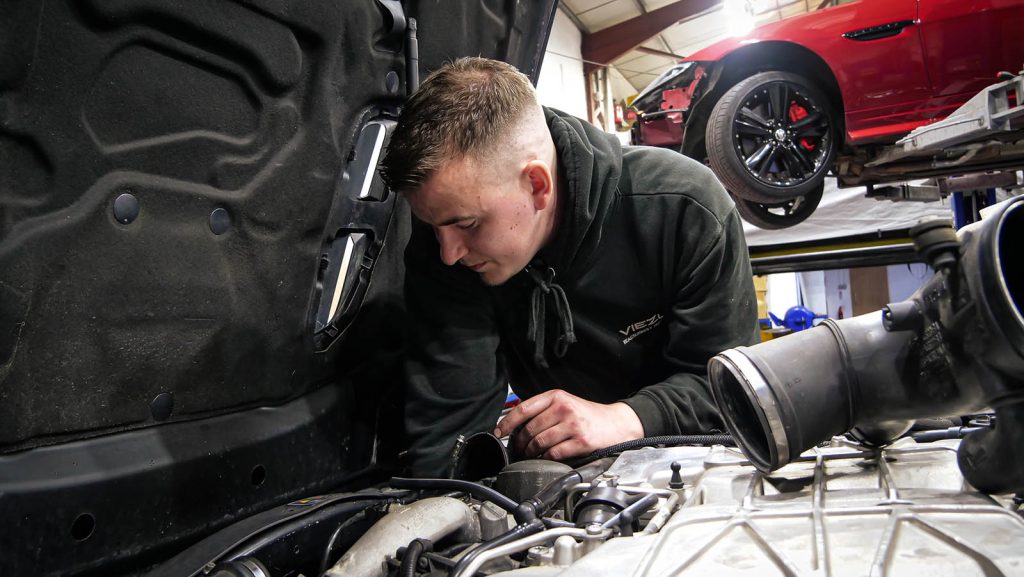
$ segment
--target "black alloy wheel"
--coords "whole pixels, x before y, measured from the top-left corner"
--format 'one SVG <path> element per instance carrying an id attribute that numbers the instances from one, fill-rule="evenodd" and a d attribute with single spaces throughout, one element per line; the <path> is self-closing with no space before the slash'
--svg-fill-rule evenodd
<path id="1" fill-rule="evenodd" d="M 834 160 L 838 144 L 837 122 L 828 98 L 803 77 L 792 73 L 771 71 L 759 73 L 740 82 L 726 92 L 713 109 L 706 128 L 706 137 L 710 166 L 733 196 L 760 204 L 773 205 L 808 197 L 819 190 Z"/>
<path id="2" fill-rule="evenodd" d="M 785 201 L 770 203 L 760 203 L 732 196 L 738 210 L 737 211 L 744 220 L 762 229 L 775 230 L 791 227 L 807 219 L 816 209 L 822 199 L 824 187 L 822 183 L 817 190 L 809 194 Z"/>

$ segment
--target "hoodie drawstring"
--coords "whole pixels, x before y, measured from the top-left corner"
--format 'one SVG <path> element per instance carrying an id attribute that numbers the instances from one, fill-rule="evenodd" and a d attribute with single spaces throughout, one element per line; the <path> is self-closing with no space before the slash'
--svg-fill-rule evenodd
<path id="1" fill-rule="evenodd" d="M 555 343 L 554 352 L 558 358 L 562 358 L 566 353 L 570 345 L 576 342 L 571 312 L 567 298 L 563 288 L 554 282 L 555 272 L 553 268 L 548 268 L 542 273 L 529 266 L 524 269 L 536 285 L 533 290 L 531 297 L 531 307 L 527 338 L 535 343 L 534 361 L 537 366 L 544 368 L 548 367 L 545 357 L 545 327 L 547 303 L 547 296 L 553 296 L 555 309 L 558 316 L 559 330 L 559 336 Z"/>

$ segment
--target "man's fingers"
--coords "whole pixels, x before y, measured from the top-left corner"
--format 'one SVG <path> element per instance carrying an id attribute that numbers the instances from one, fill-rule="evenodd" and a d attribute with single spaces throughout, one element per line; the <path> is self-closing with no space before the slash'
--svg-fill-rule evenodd
<path id="1" fill-rule="evenodd" d="M 559 424 L 563 420 L 560 412 L 550 405 L 547 409 L 527 421 L 518 434 L 527 439 L 532 439 L 544 431 Z"/>
<path id="2" fill-rule="evenodd" d="M 523 454 L 533 457 L 538 457 L 544 454 L 554 447 L 564 443 L 573 437 L 572 428 L 561 424 L 557 424 L 546 429 L 533 436 L 523 451 Z"/>
<path id="3" fill-rule="evenodd" d="M 549 405 L 545 410 L 527 421 L 513 433 L 515 439 L 512 439 L 519 454 L 533 456 L 540 454 L 547 447 L 537 447 L 535 443 L 531 444 L 538 435 L 551 428 L 557 426 L 562 422 L 559 413 L 554 409 L 553 405 Z"/>
<path id="4" fill-rule="evenodd" d="M 631 439 L 641 438 L 644 434 L 643 425 L 632 408 L 621 402 L 608 405 L 587 401 L 561 390 L 553 390 L 529 399 L 506 416 L 495 433 L 501 436 L 515 431 L 514 446 L 524 456 L 530 458 L 538 457 L 559 460 L 588 454 L 598 449 Z"/>
<path id="5" fill-rule="evenodd" d="M 548 391 L 524 401 L 512 409 L 498 424 L 494 434 L 499 437 L 503 437 L 511 434 L 513 430 L 521 424 L 529 420 L 546 409 L 549 405 L 551 401 L 551 394 L 555 391 Z"/>
<path id="6" fill-rule="evenodd" d="M 559 461 L 573 457 L 585 455 L 591 453 L 583 442 L 576 438 L 570 438 L 548 449 L 542 456 L 542 458 Z"/>

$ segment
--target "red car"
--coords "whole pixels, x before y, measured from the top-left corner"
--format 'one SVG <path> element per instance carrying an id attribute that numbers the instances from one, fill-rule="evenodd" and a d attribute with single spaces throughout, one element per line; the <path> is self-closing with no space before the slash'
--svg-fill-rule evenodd
<path id="1" fill-rule="evenodd" d="M 707 162 L 729 190 L 746 220 L 765 228 L 781 228 L 798 223 L 811 214 L 821 198 L 825 176 L 830 170 L 846 185 L 872 183 L 857 176 L 879 150 L 915 128 L 942 119 L 995 80 L 1001 71 L 1019 72 L 1024 64 L 1024 43 L 1019 39 L 1024 22 L 1024 0 L 853 0 L 757 28 L 746 36 L 723 40 L 686 58 L 647 87 L 632 105 L 640 114 L 634 129 L 635 143 L 678 148 L 682 153 Z"/>

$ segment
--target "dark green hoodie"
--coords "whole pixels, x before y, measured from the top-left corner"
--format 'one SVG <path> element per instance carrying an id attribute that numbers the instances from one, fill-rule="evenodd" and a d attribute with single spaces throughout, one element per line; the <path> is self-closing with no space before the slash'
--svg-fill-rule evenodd
<path id="1" fill-rule="evenodd" d="M 538 364 L 529 328 L 531 298 L 538 284 L 524 271 L 499 287 L 486 287 L 474 272 L 462 266 L 447 267 L 440 261 L 438 245 L 430 228 L 417 222 L 406 253 L 406 297 L 410 314 L 405 420 L 411 472 L 427 476 L 441 474 L 457 435 L 493 430 L 509 384 L 521 398 L 557 388 L 599 403 L 624 401 L 638 414 L 647 436 L 724 431 L 706 382 L 706 362 L 723 349 L 756 343 L 756 307 L 751 271 L 739 216 L 725 190 L 706 167 L 673 151 L 644 147 L 622 147 L 616 138 L 562 112 L 545 110 L 558 156 L 563 211 L 554 237 L 530 266 L 538 271 L 554 270 L 554 282 L 565 290 L 577 340 L 559 358 L 555 346 L 561 331 L 551 298 L 547 302 L 543 359 Z"/>

